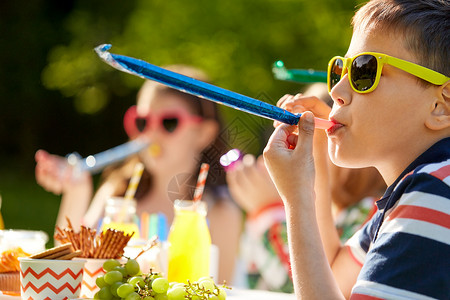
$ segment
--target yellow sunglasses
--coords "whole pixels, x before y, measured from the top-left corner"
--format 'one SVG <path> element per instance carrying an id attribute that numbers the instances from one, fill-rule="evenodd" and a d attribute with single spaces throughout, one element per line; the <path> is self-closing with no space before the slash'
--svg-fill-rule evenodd
<path id="1" fill-rule="evenodd" d="M 364 52 L 350 58 L 346 58 L 338 56 L 332 58 L 328 64 L 327 83 L 329 93 L 341 79 L 346 69 L 348 72 L 348 76 L 350 84 L 353 90 L 358 93 L 368 93 L 373 91 L 379 83 L 382 71 L 383 65 L 388 64 L 407 72 L 426 81 L 436 85 L 441 85 L 450 80 L 450 78 L 440 73 L 414 63 L 397 58 L 384 54 L 372 52 Z"/>

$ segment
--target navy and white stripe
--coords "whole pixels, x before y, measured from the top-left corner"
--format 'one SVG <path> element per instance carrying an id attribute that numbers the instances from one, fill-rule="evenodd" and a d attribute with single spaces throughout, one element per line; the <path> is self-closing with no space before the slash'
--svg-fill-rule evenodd
<path id="1" fill-rule="evenodd" d="M 357 262 L 363 265 L 362 269 L 352 292 L 352 299 L 450 299 L 450 137 L 435 144 L 412 163 L 393 185 L 389 187 L 382 199 L 377 202 L 378 211 L 370 221 L 347 242 L 350 251 Z"/>

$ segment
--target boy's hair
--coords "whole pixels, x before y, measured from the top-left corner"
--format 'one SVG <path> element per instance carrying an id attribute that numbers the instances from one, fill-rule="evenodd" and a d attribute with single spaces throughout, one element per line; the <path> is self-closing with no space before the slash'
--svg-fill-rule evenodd
<path id="1" fill-rule="evenodd" d="M 422 65 L 450 77 L 450 10 L 450 0 L 371 0 L 357 11 L 352 21 L 354 31 L 358 30 L 367 31 L 374 29 L 400 33 L 404 36 L 404 48 L 413 53 Z"/>

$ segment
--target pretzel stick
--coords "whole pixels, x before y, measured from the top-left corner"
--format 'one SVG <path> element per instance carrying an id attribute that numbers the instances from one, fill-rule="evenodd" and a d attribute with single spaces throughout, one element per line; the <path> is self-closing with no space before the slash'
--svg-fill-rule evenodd
<path id="1" fill-rule="evenodd" d="M 99 258 L 103 258 L 106 257 L 105 253 L 113 242 L 115 241 L 115 237 L 114 233 L 115 231 L 108 229 L 107 232 L 111 233 L 107 236 L 110 237 L 106 240 L 105 238 L 105 242 L 101 244 L 101 249 L 100 253 Z"/>
<path id="2" fill-rule="evenodd" d="M 107 235 L 109 235 L 109 231 L 105 231 L 107 232 L 102 232 L 99 237 L 97 247 L 95 250 L 94 254 L 94 258 L 98 258 L 101 250 L 101 246 L 103 242 L 106 238 Z"/>
<path id="3" fill-rule="evenodd" d="M 73 228 L 69 218 L 66 216 L 66 220 L 68 224 L 68 228 L 72 230 L 73 232 Z"/>
<path id="4" fill-rule="evenodd" d="M 119 237 L 119 241 L 116 244 L 116 248 L 115 246 L 112 252 L 111 255 L 114 258 L 119 258 L 123 254 L 123 250 L 127 243 L 127 236 L 122 235 Z"/>
<path id="5" fill-rule="evenodd" d="M 85 229 L 82 225 L 81 227 L 80 236 L 81 236 L 80 240 L 81 240 L 80 248 L 81 252 L 81 255 L 86 256 L 86 253 L 85 248 L 88 242 Z"/>
<path id="6" fill-rule="evenodd" d="M 124 249 L 127 245 L 130 240 L 134 234 L 134 232 L 130 234 L 128 234 L 126 235 L 122 246 L 121 246 L 120 250 L 118 254 L 119 257 L 123 255 L 124 251 Z"/>
<path id="7" fill-rule="evenodd" d="M 100 249 L 100 245 L 103 238 L 105 234 L 104 232 L 100 232 L 102 233 L 97 237 L 96 248 L 94 249 L 94 253 L 93 257 L 96 258 L 98 258 L 98 256 Z"/>
<path id="8" fill-rule="evenodd" d="M 113 256 L 114 253 L 111 253 L 114 251 L 119 240 L 122 232 L 118 231 L 114 231 L 113 237 L 110 243 L 106 249 L 105 250 L 104 258 L 114 257 Z"/>
<path id="9" fill-rule="evenodd" d="M 109 229 L 104 232 L 97 233 L 95 229 L 91 229 L 82 225 L 79 232 L 75 232 L 69 219 L 66 217 L 68 224 L 68 228 L 62 229 L 56 226 L 56 232 L 54 236 L 56 240 L 60 241 L 62 243 L 71 243 L 73 250 L 79 252 L 81 257 L 90 258 L 119 258 L 124 254 L 124 249 L 133 235 L 135 233 L 130 234 L 126 234 L 122 231 Z"/>
<path id="10" fill-rule="evenodd" d="M 91 243 L 89 251 L 89 257 L 93 257 L 94 253 L 94 250 L 96 246 L 96 230 L 92 230 L 94 231 L 91 231 Z"/>

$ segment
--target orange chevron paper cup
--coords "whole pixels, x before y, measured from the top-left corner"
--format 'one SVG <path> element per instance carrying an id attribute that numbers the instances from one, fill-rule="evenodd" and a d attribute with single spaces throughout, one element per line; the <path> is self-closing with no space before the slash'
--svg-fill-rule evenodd
<path id="1" fill-rule="evenodd" d="M 77 298 L 80 296 L 83 274 L 83 268 L 86 260 L 56 260 L 36 259 L 24 258 L 20 259 L 20 268 L 21 296 L 23 300 L 63 300 Z"/>
<path id="2" fill-rule="evenodd" d="M 103 268 L 103 263 L 109 259 L 99 259 L 83 258 L 86 262 L 84 268 L 81 291 L 81 298 L 94 298 L 95 293 L 99 291 L 99 289 L 96 284 L 96 280 L 98 276 L 106 274 Z M 74 260 L 78 260 L 76 257 Z"/>

